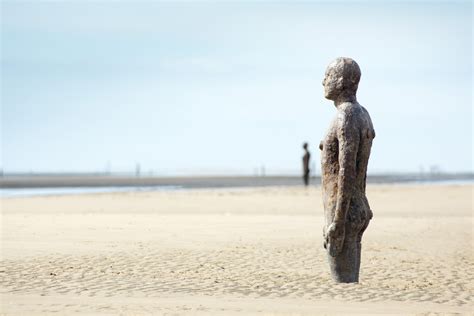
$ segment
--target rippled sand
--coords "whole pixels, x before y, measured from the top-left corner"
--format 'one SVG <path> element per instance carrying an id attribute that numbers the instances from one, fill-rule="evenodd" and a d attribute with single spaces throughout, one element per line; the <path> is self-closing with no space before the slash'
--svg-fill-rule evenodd
<path id="1" fill-rule="evenodd" d="M 204 314 L 295 314 L 299 315 L 330 314 L 468 314 L 473 312 L 474 266 L 472 223 L 472 202 L 473 186 L 369 186 L 368 195 L 375 216 L 364 237 L 360 284 L 336 284 L 331 281 L 321 238 L 323 226 L 321 192 L 316 188 L 271 188 L 179 191 L 173 192 L 99 194 L 68 196 L 1 199 L 1 225 L 2 258 L 0 267 L 1 311 L 5 315 L 64 314 Z"/>

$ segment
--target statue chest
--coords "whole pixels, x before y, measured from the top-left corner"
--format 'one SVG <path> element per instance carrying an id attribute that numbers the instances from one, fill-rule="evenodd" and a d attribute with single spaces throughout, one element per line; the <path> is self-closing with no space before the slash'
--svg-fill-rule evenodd
<path id="1" fill-rule="evenodd" d="M 322 142 L 321 163 L 323 174 L 326 172 L 333 173 L 337 173 L 339 169 L 339 163 L 338 159 L 339 153 L 339 144 L 337 136 L 336 129 L 332 125 Z"/>

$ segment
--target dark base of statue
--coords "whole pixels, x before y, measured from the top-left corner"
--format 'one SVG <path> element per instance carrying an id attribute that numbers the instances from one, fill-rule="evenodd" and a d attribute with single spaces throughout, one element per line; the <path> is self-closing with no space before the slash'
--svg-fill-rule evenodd
<path id="1" fill-rule="evenodd" d="M 351 283 L 358 282 L 359 280 L 360 261 L 361 255 L 361 243 L 354 240 L 347 240 L 346 238 L 342 251 L 336 257 L 332 257 L 328 252 L 328 259 L 333 280 L 340 283 Z"/>

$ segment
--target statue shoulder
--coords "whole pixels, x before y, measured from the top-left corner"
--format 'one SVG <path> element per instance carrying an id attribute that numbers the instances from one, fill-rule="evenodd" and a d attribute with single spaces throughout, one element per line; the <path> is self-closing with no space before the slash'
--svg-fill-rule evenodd
<path id="1" fill-rule="evenodd" d="M 353 103 L 348 102 L 341 104 L 341 105 L 338 109 L 338 113 L 337 117 L 338 125 L 355 124 L 357 121 L 361 113 L 361 109 L 362 107 L 356 103 Z"/>
<path id="2" fill-rule="evenodd" d="M 339 136 L 344 137 L 355 136 L 359 136 L 358 137 L 367 135 L 367 137 L 373 139 L 375 136 L 375 131 L 372 124 L 370 117 L 366 109 L 362 106 L 356 102 L 352 103 L 346 103 L 340 105 L 342 105 L 338 110 L 338 115 L 337 124 L 336 128 Z"/>

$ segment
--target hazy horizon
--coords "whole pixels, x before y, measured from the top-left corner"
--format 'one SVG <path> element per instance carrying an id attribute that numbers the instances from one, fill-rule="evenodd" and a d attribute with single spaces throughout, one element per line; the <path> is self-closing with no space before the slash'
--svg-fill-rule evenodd
<path id="1" fill-rule="evenodd" d="M 331 102 L 324 99 L 321 82 L 327 65 L 338 56 L 353 57 L 363 70 L 357 99 L 370 112 L 376 132 L 368 173 L 431 172 L 473 172 L 472 119 L 472 5 L 470 1 L 378 2 L 306 2 L 294 3 L 254 2 L 211 3 L 207 2 L 47 2 L 1 1 L 1 143 L 0 167 L 5 173 L 22 172 L 134 172 L 138 163 L 142 174 L 153 171 L 154 175 L 219 174 L 260 174 L 263 165 L 267 174 L 297 174 L 301 168 L 302 142 L 309 141 L 313 168 L 319 173 L 319 143 L 336 111 Z"/>

